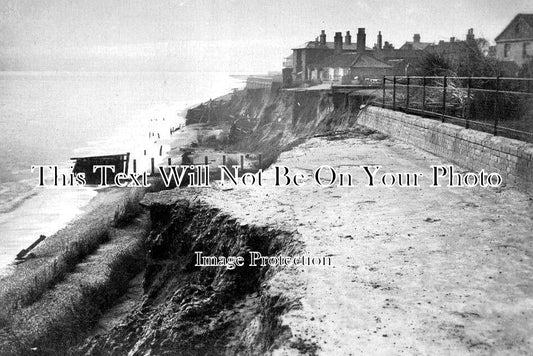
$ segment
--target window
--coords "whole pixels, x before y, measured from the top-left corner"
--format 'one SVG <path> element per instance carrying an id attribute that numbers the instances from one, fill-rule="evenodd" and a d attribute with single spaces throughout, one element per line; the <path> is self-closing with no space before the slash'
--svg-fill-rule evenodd
<path id="1" fill-rule="evenodd" d="M 510 44 L 505 44 L 504 47 L 504 56 L 505 58 L 509 56 L 510 48 Z"/>
<path id="2" fill-rule="evenodd" d="M 522 57 L 525 58 L 529 57 L 528 56 L 530 45 L 530 44 L 528 41 L 527 43 L 523 43 L 522 53 Z"/>

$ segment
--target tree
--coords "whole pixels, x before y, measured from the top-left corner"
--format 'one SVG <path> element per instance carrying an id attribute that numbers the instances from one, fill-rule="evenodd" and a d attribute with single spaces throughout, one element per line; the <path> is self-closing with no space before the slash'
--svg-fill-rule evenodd
<path id="1" fill-rule="evenodd" d="M 417 75 L 422 76 L 456 76 L 456 73 L 453 69 L 452 63 L 444 56 L 438 53 L 431 52 L 426 54 L 421 60 L 416 70 Z"/>
<path id="2" fill-rule="evenodd" d="M 488 43 L 485 39 L 479 38 L 475 43 L 463 41 L 450 43 L 445 46 L 435 46 L 421 60 L 417 73 L 422 76 L 450 76 L 467 77 L 471 76 L 476 77 L 494 77 L 502 75 L 503 69 L 502 62 L 484 54 L 488 52 Z"/>

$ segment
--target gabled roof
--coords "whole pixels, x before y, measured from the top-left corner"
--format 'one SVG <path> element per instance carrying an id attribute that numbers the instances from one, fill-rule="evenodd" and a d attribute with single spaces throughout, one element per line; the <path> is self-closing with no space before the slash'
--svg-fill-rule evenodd
<path id="1" fill-rule="evenodd" d="M 463 53 L 467 51 L 477 51 L 476 43 L 472 44 L 466 41 L 455 41 L 453 42 L 442 42 L 430 46 L 425 49 L 429 52 L 444 54 Z"/>
<path id="2" fill-rule="evenodd" d="M 408 41 L 404 43 L 399 49 L 404 50 L 410 48 L 411 48 L 414 50 L 423 50 L 430 45 L 434 44 L 430 42 L 412 42 Z"/>
<path id="3" fill-rule="evenodd" d="M 352 64 L 351 67 L 358 68 L 390 68 L 392 67 L 388 64 L 382 61 L 377 59 L 371 55 L 370 54 L 362 53 L 364 54 L 359 54 L 357 55 L 355 60 Z"/>
<path id="4" fill-rule="evenodd" d="M 530 32 L 532 35 L 533 33 L 533 14 L 517 14 L 513 19 L 505 28 L 495 39 L 496 43 L 497 42 L 501 40 L 505 40 L 503 37 L 510 32 L 512 26 L 518 24 L 516 23 L 522 22 L 529 26 Z M 526 36 L 529 38 L 533 37 L 533 36 Z M 516 38 L 520 38 L 522 37 L 518 37 Z"/>
<path id="5" fill-rule="evenodd" d="M 371 55 L 366 53 L 344 53 L 342 54 L 334 55 L 326 57 L 324 60 L 312 66 L 316 68 L 383 68 L 391 68 L 391 66 L 384 62 L 377 59 Z"/>

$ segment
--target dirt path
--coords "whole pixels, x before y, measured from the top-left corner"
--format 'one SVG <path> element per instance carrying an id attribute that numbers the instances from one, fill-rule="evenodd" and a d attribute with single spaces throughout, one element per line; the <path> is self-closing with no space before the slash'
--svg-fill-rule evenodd
<path id="1" fill-rule="evenodd" d="M 362 137 L 329 141 L 325 138 L 315 138 L 282 155 L 276 164 L 288 166 L 293 173 L 305 173 L 305 185 L 298 187 L 274 187 L 272 168 L 264 173 L 264 187 L 239 187 L 226 191 L 211 189 L 200 190 L 202 199 L 247 223 L 278 226 L 289 231 L 296 231 L 310 256 L 331 256 L 332 267 L 301 267 L 297 276 L 280 274 L 273 283 L 278 288 L 286 288 L 287 296 L 300 299 L 301 308 L 292 310 L 282 318 L 293 334 L 292 342 L 276 354 L 290 354 L 305 349 L 333 355 L 390 354 L 531 354 L 533 350 L 533 272 L 532 255 L 533 199 L 510 188 L 499 189 L 430 187 L 430 165 L 448 164 L 438 157 L 399 142 Z M 383 172 L 423 172 L 419 188 L 366 187 L 367 178 L 360 165 L 382 165 Z M 323 188 L 314 183 L 311 176 L 313 170 L 322 165 L 331 165 L 341 172 L 352 172 L 355 186 Z"/>

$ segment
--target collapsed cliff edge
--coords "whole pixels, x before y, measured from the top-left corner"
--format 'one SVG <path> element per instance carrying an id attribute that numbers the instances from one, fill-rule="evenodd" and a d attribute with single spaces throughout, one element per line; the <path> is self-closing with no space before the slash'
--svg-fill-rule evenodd
<path id="1" fill-rule="evenodd" d="M 317 349 L 316 344 L 301 337 L 296 338 L 280 320 L 288 310 L 298 308 L 303 286 L 294 267 L 249 266 L 247 256 L 254 251 L 266 256 L 295 255 L 303 251 L 304 246 L 295 229 L 278 225 L 246 223 L 199 199 L 191 187 L 147 194 L 141 202 L 145 212 L 137 212 L 122 229 L 119 235 L 131 240 L 132 250 L 113 247 L 116 256 L 108 257 L 110 228 L 102 229 L 100 244 L 81 254 L 77 251 L 79 244 L 65 250 L 77 258 L 56 273 L 56 260 L 51 260 L 50 273 L 45 271 L 39 294 L 12 307 L 14 318 L 7 316 L 2 319 L 0 337 L 4 348 L 1 354 L 74 354 L 95 355 L 106 354 L 155 355 L 260 354 L 269 353 L 281 347 L 312 355 Z M 236 150 L 263 154 L 263 169 L 274 162 L 280 153 L 311 137 L 352 130 L 361 131 L 351 119 L 369 96 L 332 96 L 329 90 L 291 90 L 245 89 L 191 109 L 187 115 L 187 125 L 201 124 L 221 128 L 226 134 L 212 142 L 195 143 L 196 147 L 211 144 L 228 151 Z M 129 310 L 117 316 L 112 328 L 90 331 L 106 313 L 120 293 L 126 293 L 127 283 L 139 270 L 139 262 L 143 265 L 141 296 L 135 302 L 128 304 Z M 195 251 L 200 251 L 206 256 L 245 256 L 245 266 L 236 268 L 195 266 L 196 260 Z M 102 277 L 92 284 L 84 285 L 100 262 L 92 255 L 102 255 L 110 264 L 101 267 Z M 122 262 L 134 255 L 134 267 L 130 272 L 121 270 L 130 267 Z M 62 289 L 68 290 L 69 300 L 58 302 Z M 64 235 L 78 232 L 76 222 Z M 54 315 L 41 316 L 51 304 Z M 364 135 L 378 135 L 375 131 L 365 130 Z M 50 257 L 37 253 L 37 260 Z M 111 216 L 114 211 L 111 207 L 105 214 Z M 120 284 L 120 288 L 113 288 L 110 283 Z M 140 262 L 139 253 L 146 255 Z M 29 288 L 35 295 L 33 284 Z M 94 267 L 84 267 L 93 263 Z"/>
<path id="2" fill-rule="evenodd" d="M 12 315 L 0 310 L 0 354 L 13 355 L 103 355 L 366 354 L 483 354 L 498 353 L 531 354 L 533 349 L 528 331 L 532 329 L 531 294 L 531 197 L 510 188 L 485 189 L 429 188 L 427 183 L 410 189 L 399 186 L 368 186 L 366 175 L 357 173 L 363 162 L 394 172 L 419 172 L 429 178 L 431 165 L 444 159 L 356 124 L 365 117 L 357 113 L 373 93 L 362 91 L 346 94 L 311 88 L 274 91 L 268 89 L 239 91 L 191 109 L 187 116 L 188 127 L 213 128 L 207 136 L 193 135 L 186 149 L 263 154 L 263 168 L 276 161 L 303 177 L 301 187 L 275 186 L 275 169 L 264 169 L 264 186 L 249 186 L 166 189 L 152 188 L 150 193 L 135 191 L 117 212 L 113 201 L 48 240 L 48 249 L 38 248 L 26 268 L 21 285 L 10 279 L 0 290 L 0 301 Z M 316 256 L 333 260 L 331 265 L 305 266 L 251 265 L 251 253 L 267 256 Z M 353 175 L 351 187 L 313 185 L 314 168 L 327 165 Z M 198 265 L 197 251 L 206 256 L 244 258 L 243 266 L 233 268 L 229 263 L 217 267 Z M 48 253 L 58 239 L 59 256 Z"/>
<path id="3" fill-rule="evenodd" d="M 148 352 L 153 355 L 262 354 L 269 353 L 281 346 L 309 355 L 318 349 L 314 343 L 304 338 L 293 338 L 287 326 L 282 326 L 281 317 L 288 310 L 298 308 L 303 286 L 295 276 L 297 267 L 249 266 L 249 252 L 258 252 L 265 256 L 293 256 L 303 251 L 303 245 L 294 229 L 287 231 L 281 226 L 256 225 L 245 223 L 195 198 L 194 189 L 188 188 L 183 194 L 167 191 L 147 195 L 141 203 L 150 213 L 152 228 L 146 242 L 147 255 L 143 283 L 143 299 L 124 321 L 105 334 L 93 337 L 75 351 L 87 355 L 97 355 L 105 353 L 142 355 Z M 273 162 L 281 152 L 310 137 L 345 130 L 355 126 L 350 117 L 368 97 L 351 97 L 349 102 L 342 101 L 337 107 L 330 91 L 274 91 L 257 89 L 239 91 L 189 110 L 186 125 L 204 124 L 220 127 L 227 133 L 224 139 L 213 142 L 223 149 L 262 153 L 267 165 Z M 245 266 L 236 268 L 196 266 L 198 250 L 205 256 L 243 256 Z M 368 129 L 368 135 L 376 133 Z"/>
<path id="4" fill-rule="evenodd" d="M 297 308 L 304 288 L 302 281 L 295 277 L 298 272 L 296 266 L 249 266 L 249 252 L 258 252 L 264 256 L 293 256 L 304 251 L 304 246 L 294 229 L 286 229 L 282 226 L 255 225 L 243 222 L 198 199 L 193 188 L 186 188 L 183 192 L 167 191 L 147 195 L 141 203 L 150 213 L 152 228 L 146 242 L 146 265 L 144 273 L 142 303 L 138 304 L 125 320 L 105 334 L 94 336 L 75 351 L 87 355 L 99 355 L 104 353 L 141 355 L 149 353 L 154 355 L 261 354 L 269 353 L 278 348 L 293 349 L 298 353 L 313 354 L 318 349 L 315 343 L 302 337 L 294 338 L 288 326 L 282 326 L 281 317 L 289 310 Z M 259 89 L 239 91 L 190 110 L 187 115 L 187 125 L 204 124 L 223 128 L 227 135 L 214 143 L 223 149 L 263 153 L 267 165 L 273 162 L 281 152 L 310 137 L 348 130 L 356 125 L 350 118 L 369 96 L 343 98 L 338 106 L 329 91 L 272 91 Z M 205 256 L 235 256 L 244 258 L 244 266 L 235 268 L 196 266 L 198 250 Z M 366 135 L 378 135 L 375 131 L 365 130 Z"/>
<path id="5" fill-rule="evenodd" d="M 218 146 L 230 150 L 241 150 L 253 152 L 275 154 L 296 144 L 304 139 L 322 134 L 348 130 L 356 126 L 354 118 L 361 106 L 366 104 L 379 94 L 379 90 L 360 90 L 349 93 L 333 93 L 329 88 L 319 89 L 277 89 L 263 88 L 241 90 L 201 105 L 188 111 L 186 119 L 187 125 L 204 124 L 219 126 L 225 128 L 228 136 L 224 146 Z"/>

